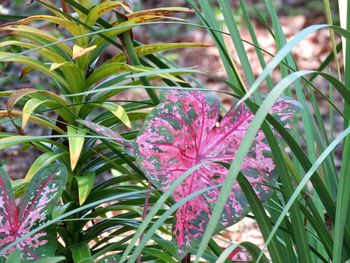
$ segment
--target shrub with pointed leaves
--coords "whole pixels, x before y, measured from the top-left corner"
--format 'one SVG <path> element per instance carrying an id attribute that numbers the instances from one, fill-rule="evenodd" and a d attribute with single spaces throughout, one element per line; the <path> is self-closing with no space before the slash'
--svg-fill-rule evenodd
<path id="1" fill-rule="evenodd" d="M 172 183 L 182 174 L 192 167 L 203 162 L 210 162 L 203 166 L 182 182 L 173 194 L 174 199 L 178 201 L 197 191 L 214 185 L 223 183 L 227 174 L 227 169 L 216 162 L 223 162 L 230 163 L 233 159 L 254 115 L 244 104 L 234 105 L 221 121 L 218 120 L 220 112 L 220 103 L 217 97 L 208 93 L 195 91 L 172 91 L 165 94 L 162 102 L 152 110 L 136 141 L 138 150 L 137 161 L 151 181 L 162 190 L 166 191 Z M 201 239 L 211 215 L 211 208 L 216 203 L 220 190 L 216 188 L 188 202 L 177 211 L 173 233 L 176 238 L 180 254 L 184 255 Z M 272 194 L 269 186 L 275 183 L 277 175 L 270 148 L 262 131 L 260 129 L 241 169 L 242 173 L 246 176 L 254 188 L 257 195 L 263 202 Z M 226 228 L 239 220 L 249 212 L 248 203 L 237 182 L 233 187 L 221 218 L 219 229 Z M 271 110 L 271 114 L 279 120 L 287 128 L 291 127 L 293 117 L 299 108 L 296 102 L 287 98 L 280 98 Z"/>
<path id="2" fill-rule="evenodd" d="M 3 169 L 0 169 L 0 250 L 5 249 L 15 241 L 27 234 L 36 227 L 46 222 L 49 218 L 53 207 L 57 202 L 61 194 L 66 181 L 67 175 L 65 167 L 61 165 L 51 165 L 39 171 L 33 178 L 30 183 L 24 196 L 17 206 L 12 190 L 9 176 L 5 173 Z M 21 251 L 21 258 L 24 260 L 37 259 L 44 256 L 50 256 L 54 255 L 56 248 L 55 242 L 56 240 L 55 235 L 49 234 L 44 230 L 37 233 L 24 239 L 15 246 L 11 247 L 6 251 L 6 255 L 0 255 L 0 263 L 8 255 L 17 248 Z"/>

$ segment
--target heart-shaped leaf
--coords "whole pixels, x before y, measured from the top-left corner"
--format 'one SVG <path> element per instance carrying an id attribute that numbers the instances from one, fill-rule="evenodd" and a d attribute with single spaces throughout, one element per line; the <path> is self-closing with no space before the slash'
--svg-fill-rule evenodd
<path id="1" fill-rule="evenodd" d="M 66 182 L 67 174 L 65 167 L 61 165 L 51 165 L 39 171 L 32 179 L 23 198 L 17 206 L 14 198 L 9 176 L 0 168 L 0 250 L 7 248 L 13 242 L 25 235 L 38 226 L 46 222 L 50 216 L 53 206 L 57 203 Z M 25 261 L 33 259 L 38 259 L 41 257 L 54 255 L 56 247 L 55 244 L 56 239 L 55 235 L 51 236 L 44 230 L 26 238 L 15 246 L 6 251 L 7 255 L 11 254 L 17 247 L 21 252 L 21 259 Z M 0 255 L 1 262 L 2 255 Z"/>
<path id="2" fill-rule="evenodd" d="M 197 164 L 204 162 L 210 162 L 196 171 L 179 185 L 173 195 L 176 202 L 201 189 L 224 183 L 228 170 L 217 162 L 231 163 L 248 128 L 253 116 L 252 112 L 243 104 L 233 106 L 219 123 L 220 103 L 217 97 L 208 93 L 195 91 L 172 91 L 166 93 L 161 103 L 151 111 L 136 141 L 138 152 L 136 157 L 139 164 L 150 180 L 164 192 L 182 174 Z M 179 252 L 183 256 L 201 239 L 211 215 L 211 208 L 216 203 L 220 190 L 216 188 L 188 202 L 177 211 L 173 233 L 176 238 Z M 253 186 L 258 197 L 263 201 L 271 195 L 269 186 L 275 183 L 277 175 L 270 148 L 266 141 L 264 133 L 260 130 L 241 168 L 242 172 Z M 226 228 L 239 220 L 249 212 L 248 203 L 237 182 L 233 187 L 221 218 L 219 229 Z M 298 104 L 291 99 L 280 98 L 270 112 L 287 128 L 291 127 L 293 117 L 299 109 Z"/>

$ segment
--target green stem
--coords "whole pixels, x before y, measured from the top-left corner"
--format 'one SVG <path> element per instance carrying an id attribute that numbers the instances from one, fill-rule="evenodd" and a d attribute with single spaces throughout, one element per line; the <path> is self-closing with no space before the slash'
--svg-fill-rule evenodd
<path id="1" fill-rule="evenodd" d="M 131 64 L 137 66 L 142 66 L 139 57 L 138 57 L 134 47 L 133 42 L 130 37 L 129 32 L 122 33 L 122 35 L 126 49 L 126 53 L 127 52 L 130 59 Z M 146 91 L 149 96 L 155 105 L 159 104 L 159 99 L 156 93 L 153 89 L 146 89 Z M 147 78 L 145 77 L 140 77 L 140 80 L 144 86 L 151 86 L 151 84 Z M 117 15 L 118 21 L 122 23 L 123 19 L 118 13 Z"/>

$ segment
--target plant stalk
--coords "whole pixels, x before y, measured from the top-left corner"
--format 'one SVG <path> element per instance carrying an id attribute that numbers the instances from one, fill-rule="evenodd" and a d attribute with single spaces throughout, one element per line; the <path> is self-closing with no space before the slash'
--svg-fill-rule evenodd
<path id="1" fill-rule="evenodd" d="M 129 34 L 129 32 L 126 32 L 121 34 L 121 38 L 124 43 L 122 43 L 126 50 L 125 51 L 127 56 L 130 60 L 130 64 L 137 66 L 142 66 L 139 57 L 138 57 L 134 47 L 133 43 Z M 155 105 L 159 104 L 159 99 L 157 95 L 153 89 L 146 89 L 146 91 L 149 96 Z M 140 77 L 140 80 L 144 86 L 151 86 L 151 84 L 147 78 L 145 77 Z M 125 16 L 117 12 L 116 13 L 118 21 L 118 22 L 122 22 L 125 21 Z"/>

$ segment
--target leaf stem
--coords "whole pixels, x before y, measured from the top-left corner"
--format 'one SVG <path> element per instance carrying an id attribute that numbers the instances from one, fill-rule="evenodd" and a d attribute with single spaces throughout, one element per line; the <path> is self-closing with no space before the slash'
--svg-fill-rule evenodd
<path id="1" fill-rule="evenodd" d="M 121 36 L 124 43 L 122 43 L 123 45 L 126 49 L 125 51 L 127 56 L 130 60 L 130 64 L 137 66 L 142 66 L 139 57 L 138 57 L 134 47 L 133 42 L 130 37 L 129 32 L 133 32 L 131 30 L 128 32 L 122 33 Z M 153 89 L 146 89 L 146 91 L 149 96 L 155 105 L 159 104 L 159 99 L 156 93 Z M 151 84 L 147 78 L 145 77 L 140 77 L 140 80 L 144 86 L 151 86 Z M 125 17 L 121 14 L 117 12 L 116 11 L 116 15 L 119 23 L 125 20 Z"/>

